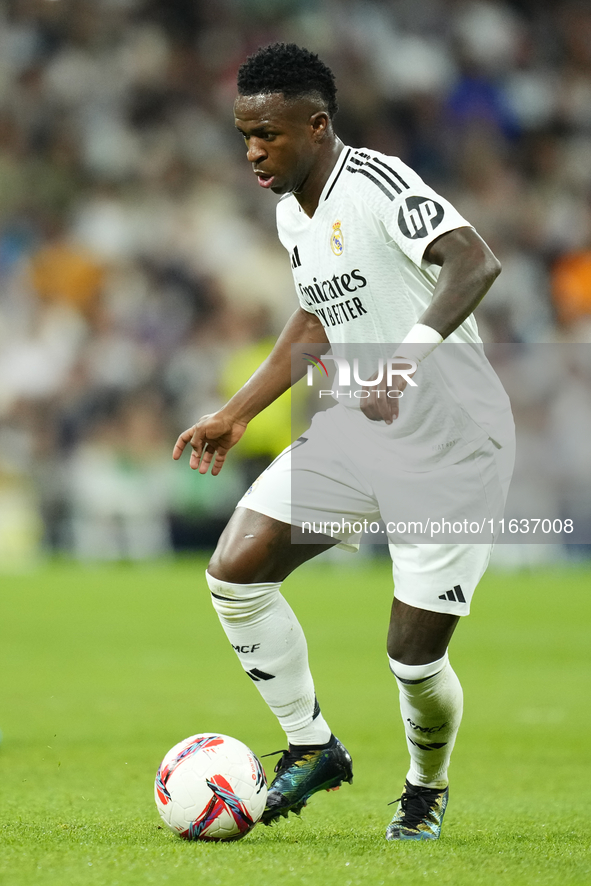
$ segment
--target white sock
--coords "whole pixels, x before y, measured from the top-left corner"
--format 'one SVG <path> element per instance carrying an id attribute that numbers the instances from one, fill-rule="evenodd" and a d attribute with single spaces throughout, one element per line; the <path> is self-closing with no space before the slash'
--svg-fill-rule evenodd
<path id="1" fill-rule="evenodd" d="M 447 773 L 451 755 L 461 720 L 463 708 L 463 695 L 460 683 L 450 664 L 447 653 L 443 658 L 425 665 L 412 666 L 401 663 L 389 657 L 390 667 L 398 683 L 400 694 L 400 707 L 412 763 L 406 779 L 413 785 L 443 789 L 448 785 Z"/>
<path id="2" fill-rule="evenodd" d="M 330 740 L 331 730 L 322 716 L 316 699 L 313 680 L 308 663 L 307 645 L 303 631 L 292 610 L 280 592 L 281 583 L 235 584 L 216 579 L 206 572 L 206 578 L 220 622 L 243 667 L 278 720 L 292 745 L 308 745 L 325 744 Z"/>

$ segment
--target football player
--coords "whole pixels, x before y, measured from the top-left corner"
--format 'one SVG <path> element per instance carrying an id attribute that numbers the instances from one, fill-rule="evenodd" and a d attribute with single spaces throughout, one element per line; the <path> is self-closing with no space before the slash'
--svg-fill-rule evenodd
<path id="1" fill-rule="evenodd" d="M 213 604 L 243 667 L 283 727 L 289 746 L 278 763 L 263 818 L 266 824 L 301 809 L 313 793 L 352 781 L 352 759 L 322 716 L 316 697 L 302 627 L 281 592 L 281 583 L 295 568 L 334 543 L 350 548 L 359 543 L 359 522 L 377 514 L 387 521 L 395 590 L 387 639 L 388 662 L 397 683 L 411 763 L 396 812 L 385 833 L 388 840 L 438 839 L 448 797 L 448 766 L 462 715 L 462 689 L 448 658 L 448 645 L 460 617 L 468 614 L 472 595 L 489 561 L 496 517 L 502 510 L 513 463 L 513 425 L 507 398 L 483 353 L 472 313 L 501 270 L 499 262 L 468 221 L 397 158 L 344 145 L 335 132 L 336 91 L 333 73 L 317 56 L 295 45 L 279 43 L 261 48 L 240 67 L 234 113 L 258 186 L 281 197 L 277 211 L 278 235 L 289 254 L 299 303 L 268 358 L 225 406 L 181 434 L 173 451 L 176 459 L 190 445 L 192 469 L 219 474 L 228 452 L 246 432 L 249 421 L 293 384 L 292 345 L 318 355 L 353 344 L 362 350 L 398 342 L 390 374 L 365 372 L 358 392 L 335 389 L 336 406 L 316 416 L 309 431 L 274 461 L 242 498 L 219 541 L 206 573 Z M 412 538 L 394 519 L 402 501 L 412 509 L 421 502 L 421 519 L 475 517 L 486 531 L 467 541 Z M 469 379 L 461 381 L 436 360 L 449 344 L 462 349 Z M 326 532 L 327 522 L 341 519 L 342 531 Z M 321 532 L 306 534 L 306 524 Z"/>

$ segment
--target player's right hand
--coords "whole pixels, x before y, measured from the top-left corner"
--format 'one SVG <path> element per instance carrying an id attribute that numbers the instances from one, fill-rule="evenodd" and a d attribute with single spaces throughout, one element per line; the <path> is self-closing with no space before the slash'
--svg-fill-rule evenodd
<path id="1" fill-rule="evenodd" d="M 215 476 L 221 471 L 228 451 L 239 441 L 247 427 L 247 423 L 238 420 L 220 410 L 219 412 L 203 416 L 196 424 L 182 433 L 177 440 L 173 452 L 173 459 L 178 460 L 189 443 L 191 447 L 190 467 L 202 474 L 207 473 L 211 464 L 211 473 Z"/>
<path id="2" fill-rule="evenodd" d="M 383 381 L 378 387 L 370 386 L 363 388 L 369 392 L 369 396 L 361 401 L 360 408 L 367 418 L 373 421 L 383 421 L 387 424 L 392 424 L 399 416 L 399 400 L 395 397 L 390 397 L 391 392 L 401 396 L 407 385 L 406 379 L 401 376 L 394 376 L 390 385 Z"/>

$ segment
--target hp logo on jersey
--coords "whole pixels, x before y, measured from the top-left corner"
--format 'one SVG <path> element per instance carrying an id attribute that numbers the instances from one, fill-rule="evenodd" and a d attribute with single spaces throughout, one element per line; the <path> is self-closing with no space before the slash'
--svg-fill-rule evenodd
<path id="1" fill-rule="evenodd" d="M 408 239 L 419 239 L 427 236 L 438 227 L 444 216 L 444 208 L 432 199 L 418 196 L 407 197 L 399 211 L 398 224 L 401 231 Z"/>

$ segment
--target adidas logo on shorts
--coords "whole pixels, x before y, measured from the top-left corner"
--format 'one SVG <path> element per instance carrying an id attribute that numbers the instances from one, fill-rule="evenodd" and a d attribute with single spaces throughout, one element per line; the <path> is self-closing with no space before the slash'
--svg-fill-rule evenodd
<path id="1" fill-rule="evenodd" d="M 466 601 L 460 585 L 456 585 L 453 589 L 448 591 L 441 595 L 439 595 L 438 599 L 443 600 L 448 600 L 454 602 L 466 603 Z"/>

